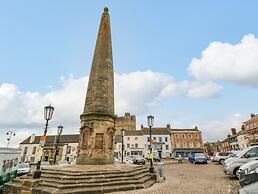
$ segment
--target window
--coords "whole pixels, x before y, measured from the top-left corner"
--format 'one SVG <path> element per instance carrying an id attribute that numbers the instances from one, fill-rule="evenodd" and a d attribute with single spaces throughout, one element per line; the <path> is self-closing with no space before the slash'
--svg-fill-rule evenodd
<path id="1" fill-rule="evenodd" d="M 35 154 L 36 152 L 36 147 L 33 147 L 32 154 Z M 33 162 L 34 162 L 34 161 L 33 160 Z"/>
<path id="2" fill-rule="evenodd" d="M 147 141 L 149 142 L 150 141 L 150 137 L 147 137 Z"/>
<path id="3" fill-rule="evenodd" d="M 197 148 L 200 148 L 200 143 L 198 141 L 196 144 Z"/>
<path id="4" fill-rule="evenodd" d="M 246 153 L 245 156 L 249 155 L 249 157 L 258 157 L 258 147 L 254 147 L 256 148 L 253 148 Z"/>
<path id="5" fill-rule="evenodd" d="M 176 139 L 178 139 L 178 135 L 177 134 L 175 135 Z"/>
<path id="6" fill-rule="evenodd" d="M 168 137 L 165 137 L 165 142 L 169 141 L 168 140 Z"/>
<path id="7" fill-rule="evenodd" d="M 127 148 L 130 148 L 130 144 L 127 144 Z"/>
<path id="8" fill-rule="evenodd" d="M 156 141 L 156 137 L 153 137 L 153 140 Z"/>
<path id="9" fill-rule="evenodd" d="M 138 148 L 138 144 L 136 142 L 135 147 L 136 148 Z"/>
<path id="10" fill-rule="evenodd" d="M 127 137 L 127 140 L 130 141 L 130 137 Z"/>
<path id="11" fill-rule="evenodd" d="M 27 154 L 28 147 L 25 147 L 23 153 L 23 154 Z"/>
<path id="12" fill-rule="evenodd" d="M 192 139 L 192 135 L 190 134 L 189 133 L 189 138 Z"/>
<path id="13" fill-rule="evenodd" d="M 196 134 L 196 138 L 199 138 L 199 136 L 200 135 Z"/>
<path id="14" fill-rule="evenodd" d="M 180 148 L 180 143 L 176 143 L 176 148 Z"/>
<path id="15" fill-rule="evenodd" d="M 30 160 L 31 163 L 34 163 L 35 157 L 31 157 Z"/>
<path id="16" fill-rule="evenodd" d="M 182 134 L 182 138 L 185 138 L 185 136 L 186 135 Z"/>
<path id="17" fill-rule="evenodd" d="M 71 146 L 67 146 L 67 154 L 70 154 L 71 152 Z"/>
<path id="18" fill-rule="evenodd" d="M 162 137 L 159 137 L 159 142 L 162 142 Z"/>
<path id="19" fill-rule="evenodd" d="M 137 138 L 139 137 L 135 137 L 135 140 L 139 139 Z"/>
<path id="20" fill-rule="evenodd" d="M 166 150 L 170 149 L 169 148 L 169 145 L 166 145 Z"/>

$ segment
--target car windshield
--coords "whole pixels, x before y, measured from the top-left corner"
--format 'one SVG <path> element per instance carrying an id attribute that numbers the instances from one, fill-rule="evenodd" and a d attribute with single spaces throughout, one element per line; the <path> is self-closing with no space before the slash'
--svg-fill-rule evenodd
<path id="1" fill-rule="evenodd" d="M 29 168 L 29 164 L 27 163 L 21 163 L 21 165 L 20 163 L 18 167 L 21 168 Z"/>
<path id="2" fill-rule="evenodd" d="M 196 152 L 195 157 L 204 157 L 206 156 L 202 153 L 197 153 Z"/>

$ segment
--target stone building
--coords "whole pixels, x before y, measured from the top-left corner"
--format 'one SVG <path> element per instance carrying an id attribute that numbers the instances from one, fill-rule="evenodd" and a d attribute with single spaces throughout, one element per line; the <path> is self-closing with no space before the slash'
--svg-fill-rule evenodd
<path id="1" fill-rule="evenodd" d="M 179 155 L 184 156 L 188 156 L 189 153 L 195 153 L 202 152 L 204 151 L 203 146 L 202 134 L 196 125 L 196 127 L 195 128 L 189 129 L 171 129 L 171 133 L 172 149 L 173 157 L 175 157 Z"/>
<path id="2" fill-rule="evenodd" d="M 126 131 L 135 130 L 136 130 L 136 117 L 135 115 L 131 115 L 131 114 L 127 112 L 124 116 L 117 117 L 115 122 L 115 126 L 116 132 L 115 130 L 115 135 L 120 135 L 120 132 L 122 128 L 126 130 Z"/>
<path id="3" fill-rule="evenodd" d="M 46 140 L 45 144 L 42 149 L 40 146 L 40 136 L 36 136 L 33 134 L 20 143 L 20 148 L 22 149 L 21 156 L 21 162 L 24 162 L 37 163 L 41 156 L 42 154 L 42 161 L 48 161 L 52 163 L 54 158 L 55 152 L 55 147 L 57 138 L 58 137 L 54 135 L 50 135 L 46 136 Z M 59 151 L 57 157 L 57 161 L 62 160 L 66 160 L 69 162 L 74 162 L 77 156 L 78 151 L 79 135 L 80 134 L 74 134 L 72 135 L 62 135 L 60 136 L 59 147 Z"/>

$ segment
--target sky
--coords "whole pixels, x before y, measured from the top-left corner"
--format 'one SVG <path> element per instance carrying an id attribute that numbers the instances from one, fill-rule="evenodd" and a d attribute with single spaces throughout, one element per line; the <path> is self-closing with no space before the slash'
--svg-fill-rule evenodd
<path id="1" fill-rule="evenodd" d="M 136 116 L 138 129 L 142 123 L 146 126 L 146 117 L 151 113 L 155 118 L 155 126 L 165 127 L 168 122 L 174 128 L 190 128 L 197 125 L 202 132 L 204 141 L 215 141 L 224 139 L 233 127 L 239 130 L 242 122 L 250 118 L 250 113 L 258 113 L 258 40 L 257 13 L 258 2 L 234 0 L 222 1 L 164 1 L 160 2 L 140 1 L 85 1 L 81 0 L 73 1 L 64 0 L 56 1 L 15 1 L 0 1 L 0 146 L 6 146 L 6 132 L 10 130 L 17 134 L 10 141 L 10 147 L 17 147 L 21 141 L 32 134 L 42 135 L 45 122 L 43 116 L 43 107 L 49 104 L 55 107 L 53 118 L 50 122 L 48 134 L 55 134 L 59 124 L 63 125 L 65 134 L 78 133 L 80 125 L 79 117 L 83 110 L 88 78 L 100 20 L 103 8 L 107 6 L 110 14 L 113 51 L 113 58 L 115 73 L 115 113 L 121 117 L 126 111 Z"/>

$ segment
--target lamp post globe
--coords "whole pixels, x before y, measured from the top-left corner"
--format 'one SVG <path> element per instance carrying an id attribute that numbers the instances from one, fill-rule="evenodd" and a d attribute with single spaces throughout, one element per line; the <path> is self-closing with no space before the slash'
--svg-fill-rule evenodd
<path id="1" fill-rule="evenodd" d="M 44 108 L 44 116 L 45 120 L 51 120 L 51 119 L 53 115 L 54 107 L 53 107 L 50 105 L 46 106 Z"/>
<path id="2" fill-rule="evenodd" d="M 61 135 L 63 130 L 63 126 L 59 125 L 58 128 L 57 132 L 59 136 L 60 135 Z"/>
<path id="3" fill-rule="evenodd" d="M 147 122 L 149 127 L 152 127 L 154 123 L 154 116 L 150 115 L 148 116 L 147 117 Z"/>

